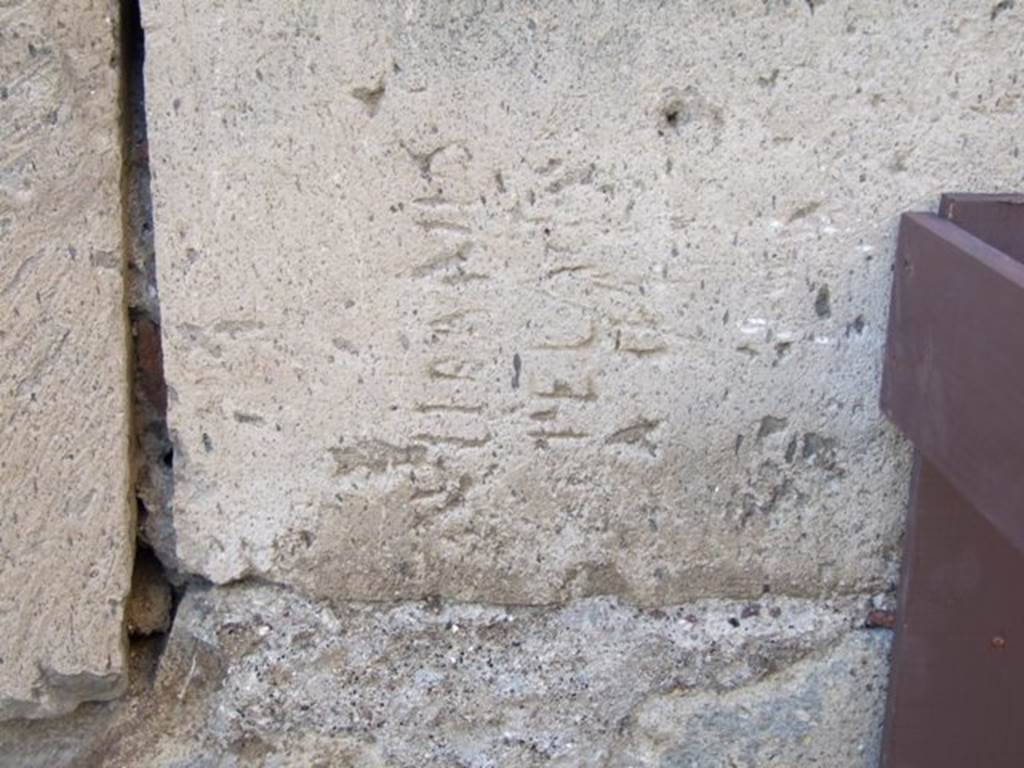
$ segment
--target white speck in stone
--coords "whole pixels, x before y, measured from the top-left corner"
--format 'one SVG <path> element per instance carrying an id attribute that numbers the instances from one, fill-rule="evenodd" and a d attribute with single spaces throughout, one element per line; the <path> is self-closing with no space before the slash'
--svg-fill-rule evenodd
<path id="1" fill-rule="evenodd" d="M 750 335 L 759 333 L 767 326 L 767 322 L 764 318 L 756 317 L 751 317 L 753 318 L 748 318 L 738 327 L 742 334 Z"/>

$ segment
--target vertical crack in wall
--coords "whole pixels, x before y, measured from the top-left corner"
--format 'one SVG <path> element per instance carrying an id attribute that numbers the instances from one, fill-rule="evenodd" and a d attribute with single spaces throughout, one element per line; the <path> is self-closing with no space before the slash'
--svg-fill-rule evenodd
<path id="1" fill-rule="evenodd" d="M 164 380 L 147 133 L 144 72 L 145 48 L 139 0 L 120 0 L 121 108 L 123 152 L 122 199 L 126 256 L 125 289 L 130 329 L 130 367 L 133 481 L 137 507 L 137 545 L 131 593 L 125 613 L 129 636 L 139 637 L 168 631 L 176 602 L 174 585 L 181 586 L 176 567 L 174 532 L 170 517 L 173 486 L 173 453 L 166 420 L 167 388 Z"/>

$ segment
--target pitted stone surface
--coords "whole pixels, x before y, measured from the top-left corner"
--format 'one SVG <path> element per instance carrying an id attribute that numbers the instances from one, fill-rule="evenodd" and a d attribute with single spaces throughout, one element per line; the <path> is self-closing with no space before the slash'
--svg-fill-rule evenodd
<path id="1" fill-rule="evenodd" d="M 849 635 L 825 656 L 797 663 L 779 675 L 745 689 L 718 694 L 705 692 L 690 696 L 675 692 L 650 698 L 633 716 L 622 748 L 610 764 L 611 768 L 635 768 L 681 766 L 688 768 L 759 768 L 763 766 L 813 766 L 877 768 L 889 642 L 887 632 L 856 632 Z"/>
<path id="2" fill-rule="evenodd" d="M 133 544 L 129 495 L 126 341 L 122 270 L 117 58 L 114 2 L 91 0 L 6 0 L 0 3 L 0 717 L 53 715 L 70 710 L 83 700 L 109 698 L 123 689 L 123 609 L 130 582 Z"/>
<path id="3" fill-rule="evenodd" d="M 193 6 L 180 0 L 149 0 L 144 6 L 157 244 L 175 461 L 175 551 L 183 567 L 223 583 L 252 573 L 333 598 L 379 599 L 431 595 L 505 603 L 544 603 L 595 593 L 618 593 L 647 604 L 711 595 L 758 595 L 763 587 L 798 595 L 886 588 L 892 580 L 908 474 L 907 454 L 876 407 L 895 216 L 952 188 L 997 189 L 1020 184 L 1020 9 L 999 13 L 949 0 L 924 4 L 763 2 L 606 3 L 360 2 L 319 6 L 295 0 Z"/>
<path id="4" fill-rule="evenodd" d="M 889 633 L 854 629 L 863 620 L 864 600 L 847 599 L 831 603 L 771 598 L 752 603 L 715 600 L 646 611 L 609 598 L 590 598 L 557 608 L 495 608 L 427 602 L 386 605 L 347 604 L 335 611 L 274 587 L 224 587 L 190 591 L 182 603 L 151 688 L 122 703 L 84 714 L 58 738 L 53 728 L 0 729 L 0 761 L 15 747 L 31 766 L 30 756 L 49 755 L 48 768 L 64 764 L 173 766 L 324 765 L 408 767 L 640 766 L 702 738 L 714 749 L 701 757 L 717 767 L 726 754 L 742 757 L 760 734 L 743 723 L 764 724 L 764 749 L 782 742 L 792 754 L 813 755 L 832 768 L 873 767 L 884 694 L 884 661 Z M 68 749 L 71 734 L 78 734 L 77 747 Z"/>

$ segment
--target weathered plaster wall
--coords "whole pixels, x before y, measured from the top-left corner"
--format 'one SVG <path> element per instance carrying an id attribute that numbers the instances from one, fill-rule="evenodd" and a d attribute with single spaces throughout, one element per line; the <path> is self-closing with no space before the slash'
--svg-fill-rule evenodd
<path id="1" fill-rule="evenodd" d="M 149 260 L 135 260 L 138 352 L 137 378 L 150 383 L 141 453 L 142 536 L 172 573 L 182 597 L 168 638 L 134 643 L 129 693 L 117 703 L 84 706 L 67 718 L 0 727 L 0 759 L 17 765 L 702 766 L 875 766 L 890 637 L 867 614 L 892 607 L 910 455 L 876 408 L 895 220 L 906 209 L 932 206 L 942 190 L 990 191 L 1024 186 L 1024 11 L 1007 2 L 461 2 L 143 1 L 148 143 L 128 194 L 153 180 L 152 234 L 145 209 L 128 216 L 135 254 L 154 250 L 159 306 Z M 159 337 L 163 344 L 169 446 L 160 419 Z"/>

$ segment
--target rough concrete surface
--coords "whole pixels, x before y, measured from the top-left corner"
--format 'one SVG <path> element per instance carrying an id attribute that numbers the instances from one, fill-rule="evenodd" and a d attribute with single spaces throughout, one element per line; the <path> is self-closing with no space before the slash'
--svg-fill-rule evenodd
<path id="1" fill-rule="evenodd" d="M 275 587 L 253 586 L 190 590 L 182 604 L 158 666 L 126 701 L 82 710 L 60 730 L 51 722 L 0 731 L 0 759 L 13 765 L 280 766 L 575 766 L 720 765 L 727 754 L 738 765 L 823 765 L 839 768 L 875 765 L 889 632 L 855 629 L 864 607 L 852 598 L 828 603 L 773 597 L 756 603 L 713 601 L 644 611 L 609 598 L 590 598 L 559 608 L 500 608 L 417 602 L 386 605 L 349 604 L 336 611 Z"/>
<path id="2" fill-rule="evenodd" d="M 610 763 L 615 768 L 639 768 L 648 766 L 698 768 L 759 768 L 763 766 L 794 767 L 878 766 L 881 715 L 887 674 L 886 656 L 889 646 L 888 633 L 862 631 L 849 634 L 825 655 L 799 663 L 768 680 L 738 691 L 706 692 L 688 696 L 685 692 L 652 697 L 633 717 L 624 746 Z"/>
<path id="3" fill-rule="evenodd" d="M 961 2 L 473 2 L 217 3 L 147 0 L 143 8 L 156 235 L 175 475 L 174 534 L 164 556 L 220 584 L 253 574 L 334 599 L 416 598 L 433 594 L 464 600 L 533 605 L 610 592 L 647 604 L 775 591 L 806 596 L 885 589 L 892 583 L 907 482 L 907 452 L 879 415 L 876 403 L 895 216 L 952 188 L 999 189 L 1020 184 L 1022 9 Z"/>
<path id="4" fill-rule="evenodd" d="M 1024 10 L 1015 4 L 740 0 L 724 3 L 347 0 L 143 0 L 146 94 L 127 67 L 126 181 L 117 189 L 116 87 L 108 3 L 0 0 L 0 353 L 3 522 L 0 532 L 0 680 L 5 714 L 56 714 L 129 683 L 125 696 L 53 719 L 0 723 L 0 766 L 600 766 L 867 767 L 876 765 L 890 632 L 863 627 L 890 618 L 909 455 L 876 407 L 895 218 L 955 188 L 983 191 L 1024 186 Z M 136 638 L 122 659 L 122 616 L 130 571 L 126 424 L 129 368 L 133 369 L 143 542 L 171 571 L 179 591 L 173 598 L 156 560 L 139 559 L 126 625 Z M 125 362 L 124 260 L 134 334 L 132 365 Z M 125 197 L 125 245 L 119 232 L 118 193 Z"/>
<path id="5" fill-rule="evenodd" d="M 60 714 L 84 700 L 110 698 L 123 689 L 124 656 L 123 609 L 130 582 L 133 541 L 129 486 L 127 375 L 119 184 L 121 170 L 115 37 L 116 3 L 93 0 L 1 0 L 0 5 L 0 718 Z"/>

